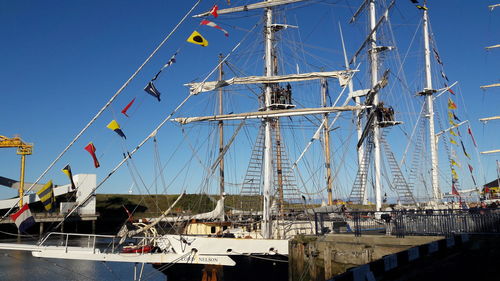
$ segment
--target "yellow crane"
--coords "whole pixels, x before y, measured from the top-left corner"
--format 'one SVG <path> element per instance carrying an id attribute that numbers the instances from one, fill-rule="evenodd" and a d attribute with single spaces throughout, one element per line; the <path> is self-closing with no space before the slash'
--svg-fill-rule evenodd
<path id="1" fill-rule="evenodd" d="M 26 155 L 32 155 L 33 144 L 25 143 L 20 137 L 16 136 L 12 138 L 5 137 L 0 135 L 0 148 L 17 148 L 17 154 L 21 156 L 21 173 L 20 177 L 19 196 L 20 199 L 19 204 L 20 209 L 23 205 L 24 185 L 25 162 Z"/>

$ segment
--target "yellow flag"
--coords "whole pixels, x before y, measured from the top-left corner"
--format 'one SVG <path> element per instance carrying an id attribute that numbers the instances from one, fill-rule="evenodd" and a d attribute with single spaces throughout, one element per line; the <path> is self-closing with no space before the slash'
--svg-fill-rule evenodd
<path id="1" fill-rule="evenodd" d="M 200 45 L 204 47 L 208 46 L 208 41 L 199 33 L 195 30 L 189 37 L 186 41 L 192 43 Z"/>
<path id="2" fill-rule="evenodd" d="M 457 145 L 457 143 L 454 139 L 450 138 L 450 143 Z"/>
<path id="3" fill-rule="evenodd" d="M 455 131 L 451 129 L 450 132 L 451 135 L 456 136 L 458 135 L 454 132 Z"/>
<path id="4" fill-rule="evenodd" d="M 459 167 L 460 167 L 460 164 L 453 159 L 451 159 L 451 164 L 456 166 Z"/>
<path id="5" fill-rule="evenodd" d="M 120 136 L 126 139 L 126 137 L 122 130 L 121 129 L 119 125 L 116 121 L 117 120 L 112 120 L 107 126 L 107 128 L 114 131 Z"/>
<path id="6" fill-rule="evenodd" d="M 46 184 L 38 191 L 36 193 L 40 199 L 40 200 L 44 206 L 44 207 L 47 211 L 51 211 L 54 205 L 55 201 L 53 190 L 53 185 L 51 180 Z"/>
<path id="7" fill-rule="evenodd" d="M 70 179 L 71 187 L 72 190 L 76 189 L 75 183 L 74 182 L 72 173 L 70 165 L 69 164 L 65 166 L 62 170 L 62 172 L 66 174 L 69 178 Z"/>
<path id="8" fill-rule="evenodd" d="M 452 109 L 453 110 L 457 109 L 457 106 L 456 105 L 450 97 L 448 100 L 448 109 Z"/>
<path id="9" fill-rule="evenodd" d="M 107 128 L 111 129 L 112 130 L 120 129 L 120 127 L 118 123 L 117 124 L 116 120 L 112 120 L 107 126 Z"/>
<path id="10" fill-rule="evenodd" d="M 454 120 L 453 115 L 454 114 L 450 111 L 448 111 L 448 117 L 450 121 Z"/>
<path id="11" fill-rule="evenodd" d="M 454 169 L 451 170 L 453 178 L 453 179 L 458 180 L 458 175 Z"/>

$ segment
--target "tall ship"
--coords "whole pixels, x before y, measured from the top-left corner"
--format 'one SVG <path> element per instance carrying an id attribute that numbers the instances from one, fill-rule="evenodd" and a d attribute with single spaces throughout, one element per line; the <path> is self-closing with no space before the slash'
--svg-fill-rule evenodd
<path id="1" fill-rule="evenodd" d="M 90 191 L 65 213 L 64 219 L 73 217 L 120 168 L 127 166 L 130 174 L 130 184 L 150 194 L 165 192 L 180 195 L 156 217 L 132 221 L 133 212 L 117 234 L 109 236 L 88 235 L 87 247 L 70 243 L 82 235 L 60 232 L 61 223 L 53 225 L 35 247 L 1 243 L 0 248 L 31 251 L 35 257 L 153 264 L 171 280 L 198 280 L 211 275 L 229 280 L 253 280 L 260 277 L 287 280 L 288 240 L 297 235 L 315 233 L 314 212 L 318 210 L 338 211 L 355 208 L 381 212 L 389 203 L 404 208 L 440 208 L 444 201 L 462 201 L 467 195 L 478 191 L 471 164 L 474 156 L 466 151 L 474 138 L 469 122 L 461 117 L 455 100 L 456 84 L 446 76 L 443 62 L 429 26 L 429 8 L 426 3 L 364 0 L 353 10 L 329 2 L 297 0 L 271 0 L 253 3 L 225 2 L 202 6 L 198 0 L 148 58 L 73 139 L 26 192 L 32 192 L 33 187 L 46 176 L 67 151 L 118 101 L 126 105 L 121 112 L 129 127 L 144 124 L 127 117 L 136 100 L 125 90 L 132 80 L 151 75 L 152 79 L 144 81 L 145 98 L 172 103 L 161 94 L 172 82 L 167 75 L 183 68 L 199 78 L 183 77 L 184 94 L 177 104 L 168 106 L 169 110 L 155 126 L 146 131 L 144 139 L 131 137 L 117 116 L 107 126 L 122 145 L 122 151 L 111 149 L 104 154 L 116 153 L 119 159 Z M 402 49 L 395 38 L 396 32 L 390 23 L 403 19 L 393 12 L 396 6 L 413 16 L 414 35 L 421 34 L 421 45 L 406 37 Z M 186 193 L 201 193 L 210 198 L 210 211 L 194 214 L 175 209 Z M 154 172 L 139 172 L 136 162 L 144 146 L 150 144 L 154 151 Z M 188 18 L 199 20 L 199 26 L 177 46 L 169 41 Z M 162 47 L 173 51 L 157 70 L 142 76 L 138 75 Z M 213 44 L 219 49 L 203 52 L 201 65 L 214 61 L 209 71 L 181 63 L 182 57 L 208 50 Z M 97 142 L 85 145 L 97 169 L 102 156 L 96 153 Z M 51 245 L 51 238 L 65 236 L 63 245 Z M 406 54 L 414 50 L 418 54 L 412 63 Z M 99 247 L 95 241 L 109 241 L 106 247 Z M 231 44 L 217 44 L 218 40 L 230 40 Z M 14 204 L 4 217 L 17 210 Z M 407 76 L 408 68 L 419 75 Z M 143 173 L 152 178 L 147 184 Z M 436 107 L 446 109 L 438 115 Z M 127 137 L 138 141 L 131 145 Z M 337 8 L 347 15 L 337 15 Z M 169 133 L 161 134 L 169 126 Z"/>

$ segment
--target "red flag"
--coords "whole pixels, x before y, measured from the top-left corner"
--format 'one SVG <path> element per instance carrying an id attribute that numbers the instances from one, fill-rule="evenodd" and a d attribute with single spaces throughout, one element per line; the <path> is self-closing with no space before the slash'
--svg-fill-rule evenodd
<path id="1" fill-rule="evenodd" d="M 473 167 L 469 164 L 468 163 L 468 167 L 471 173 L 473 172 Z"/>
<path id="2" fill-rule="evenodd" d="M 222 31 L 223 33 L 224 31 L 225 36 L 228 37 L 229 35 L 229 33 L 224 29 L 219 26 L 215 23 L 207 20 L 202 20 L 200 24 L 201 25 L 205 25 L 216 28 Z"/>
<path id="3" fill-rule="evenodd" d="M 470 135 L 472 139 L 475 146 L 477 147 L 477 145 L 474 137 L 471 130 L 470 126 L 468 126 L 468 132 Z"/>
<path id="4" fill-rule="evenodd" d="M 210 11 L 211 14 L 216 18 L 218 17 L 217 10 L 218 10 L 218 6 L 219 5 L 215 4 Z"/>
<path id="5" fill-rule="evenodd" d="M 460 196 L 459 192 L 458 191 L 456 188 L 454 183 L 452 183 L 452 195 Z"/>
<path id="6" fill-rule="evenodd" d="M 470 170 L 471 177 L 475 186 L 477 186 L 477 184 L 473 175 L 473 167 L 469 164 L 468 163 L 469 172 Z"/>
<path id="7" fill-rule="evenodd" d="M 450 88 L 448 90 L 451 94 L 455 95 L 454 91 Z"/>
<path id="8" fill-rule="evenodd" d="M 448 109 L 457 109 L 457 107 L 455 103 L 450 99 L 452 98 L 449 98 L 448 101 Z"/>
<path id="9" fill-rule="evenodd" d="M 95 168 L 98 168 L 100 165 L 97 158 L 95 153 L 96 149 L 92 142 L 90 142 L 86 147 L 85 145 L 85 150 L 87 150 L 91 155 L 93 159 Z"/>
<path id="10" fill-rule="evenodd" d="M 131 107 L 135 100 L 135 97 L 132 101 L 127 104 L 127 106 L 122 109 L 121 113 L 125 115 L 126 117 L 130 117 L 127 114 L 128 109 Z"/>

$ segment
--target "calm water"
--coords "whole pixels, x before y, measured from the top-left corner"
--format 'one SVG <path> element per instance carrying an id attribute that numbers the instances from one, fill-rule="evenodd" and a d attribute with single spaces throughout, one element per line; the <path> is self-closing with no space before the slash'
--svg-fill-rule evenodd
<path id="1" fill-rule="evenodd" d="M 74 281 L 100 280 L 98 281 L 113 280 L 131 281 L 134 280 L 134 265 L 129 263 L 101 262 L 70 260 L 34 258 L 29 251 L 10 251 L 0 250 L 0 281 L 7 281 L 11 280 L 16 281 Z M 165 281 L 166 277 L 160 272 L 156 270 L 150 265 L 145 265 L 141 281 Z M 9 243 L 15 243 L 15 241 L 1 240 L 0 242 Z M 138 272 L 140 269 L 140 265 L 138 265 Z"/>

